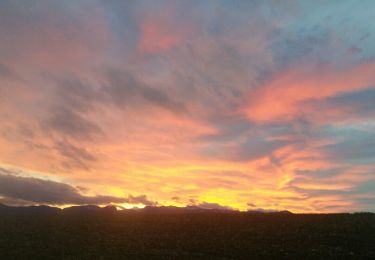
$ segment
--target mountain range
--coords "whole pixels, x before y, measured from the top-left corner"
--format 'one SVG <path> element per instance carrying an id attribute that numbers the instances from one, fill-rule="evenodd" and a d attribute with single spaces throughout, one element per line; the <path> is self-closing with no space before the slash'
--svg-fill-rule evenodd
<path id="1" fill-rule="evenodd" d="M 174 207 L 176 206 L 147 206 L 143 208 L 139 208 L 125 209 L 118 210 L 116 206 L 112 205 L 101 207 L 95 205 L 91 205 L 73 206 L 61 209 L 61 208 L 44 205 L 32 206 L 8 206 L 0 203 L 0 214 L 5 214 L 9 213 L 18 214 L 54 214 L 58 213 L 69 214 L 101 213 L 132 213 L 155 214 L 192 214 L 219 213 L 223 214 L 228 213 L 240 213 L 240 211 L 228 209 L 212 209 L 202 208 L 198 206 Z M 288 211 L 274 211 L 254 210 L 250 210 L 246 213 L 253 214 L 293 214 Z"/>

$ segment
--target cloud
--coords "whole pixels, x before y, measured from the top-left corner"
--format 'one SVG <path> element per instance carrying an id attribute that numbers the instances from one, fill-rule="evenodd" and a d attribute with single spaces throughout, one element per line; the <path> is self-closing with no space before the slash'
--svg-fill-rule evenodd
<path id="1" fill-rule="evenodd" d="M 253 203 L 249 203 L 248 201 L 247 206 L 248 206 L 252 208 L 255 208 L 256 206 L 257 205 Z"/>
<path id="2" fill-rule="evenodd" d="M 289 146 L 301 143 L 303 138 L 296 130 L 296 125 L 300 126 L 300 131 L 307 135 L 309 131 L 308 123 L 304 126 L 304 122 L 289 124 L 287 122 L 264 124 L 257 124 L 246 119 L 244 115 L 233 115 L 229 116 L 215 116 L 211 123 L 214 128 L 213 133 L 206 134 L 198 137 L 198 140 L 201 144 L 201 155 L 209 158 L 235 162 L 247 162 L 257 160 L 264 158 L 271 158 L 275 159 L 274 153 Z"/>
<path id="3" fill-rule="evenodd" d="M 133 204 L 142 204 L 146 206 L 153 206 L 157 205 L 157 203 L 152 201 L 148 199 L 146 195 L 141 195 L 137 196 L 129 195 L 126 199 L 126 203 Z"/>
<path id="4" fill-rule="evenodd" d="M 204 202 L 200 202 L 196 204 L 193 205 L 203 209 L 210 209 L 227 210 L 233 210 L 233 208 L 227 206 L 223 206 L 217 203 Z"/>
<path id="5" fill-rule="evenodd" d="M 17 64 L 19 68 L 32 65 L 36 68 L 41 68 L 45 71 L 50 71 L 52 67 L 67 70 L 81 67 L 92 54 L 102 52 L 107 45 L 111 36 L 104 20 L 102 11 L 94 5 L 70 1 L 63 3 L 56 1 L 32 1 L 27 3 L 23 2 L 16 3 L 12 1 L 1 1 L 1 27 L 0 34 L 3 39 L 2 52 L 0 59 L 8 60 L 13 63 L 18 62 L 21 57 L 24 64 Z"/>
<path id="6" fill-rule="evenodd" d="M 3 64 L 0 63 L 0 77 L 9 78 L 11 78 L 15 77 L 15 73 L 7 66 Z"/>
<path id="7" fill-rule="evenodd" d="M 269 155 L 271 155 L 273 151 L 284 146 L 288 144 L 290 142 L 284 141 L 270 141 L 259 139 L 252 138 L 252 139 L 245 142 L 237 147 L 237 152 L 236 150 L 233 156 L 234 160 L 252 160 Z"/>
<path id="8" fill-rule="evenodd" d="M 165 90 L 160 89 L 157 87 L 151 87 L 143 83 L 132 74 L 128 72 L 114 69 L 108 69 L 108 85 L 103 89 L 111 98 L 116 105 L 120 107 L 126 107 L 137 106 L 135 107 L 152 106 L 161 108 L 176 114 L 184 114 L 188 112 L 183 102 L 172 99 Z"/>
<path id="9" fill-rule="evenodd" d="M 0 168 L 0 196 L 7 200 L 26 201 L 31 204 L 50 204 L 54 205 L 75 204 L 100 204 L 121 203 L 155 205 L 155 202 L 149 201 L 145 195 L 134 196 L 130 195 L 127 197 L 118 197 L 101 195 L 93 196 L 86 196 L 81 194 L 79 189 L 65 183 L 31 177 L 24 177 L 17 175 L 12 171 Z"/>
<path id="10" fill-rule="evenodd" d="M 238 162 L 255 160 L 263 157 L 272 155 L 272 153 L 278 149 L 287 145 L 291 142 L 287 141 L 279 140 L 267 140 L 260 135 L 252 135 L 248 136 L 244 136 L 238 141 L 233 141 L 229 143 L 225 143 L 223 144 L 210 142 L 205 146 L 201 150 L 202 154 L 207 156 L 210 158 L 214 158 L 223 160 L 238 161 Z"/>
<path id="11" fill-rule="evenodd" d="M 316 120 L 328 121 L 347 122 L 351 123 L 357 121 L 361 121 L 366 120 L 374 116 L 375 112 L 375 105 L 373 101 L 375 100 L 375 87 L 371 85 L 371 88 L 351 92 L 339 93 L 339 94 L 320 99 L 313 99 L 307 100 L 301 103 L 300 106 L 305 108 L 308 112 L 310 117 L 312 117 Z"/>
<path id="12" fill-rule="evenodd" d="M 172 198 L 171 196 L 171 200 L 175 201 L 176 202 L 180 202 L 181 200 L 181 198 L 177 196 L 173 196 Z"/>
<path id="13" fill-rule="evenodd" d="M 46 132 L 51 131 L 66 137 L 77 139 L 84 139 L 89 140 L 103 135 L 101 127 L 90 118 L 90 113 L 97 111 L 98 106 L 105 104 L 105 97 L 94 87 L 73 76 L 61 78 L 47 75 L 46 78 L 47 82 L 52 85 L 51 87 L 53 91 L 50 96 L 50 100 L 46 101 L 46 104 L 48 111 L 42 120 L 41 126 Z"/>
<path id="14" fill-rule="evenodd" d="M 248 121 L 244 116 L 236 115 L 224 116 L 226 115 L 216 115 L 208 121 L 215 127 L 215 132 L 205 135 L 199 137 L 199 141 L 208 142 L 213 142 L 226 143 L 230 142 L 234 140 L 238 140 L 246 134 L 254 132 L 254 130 L 260 126 L 258 126 Z"/>
<path id="15" fill-rule="evenodd" d="M 298 119 L 300 117 L 304 117 L 309 118 L 309 115 L 304 106 L 299 105 L 305 101 L 312 99 L 321 99 L 344 93 L 363 90 L 375 84 L 375 75 L 374 77 L 375 64 L 369 63 L 347 69 L 341 70 L 337 70 L 331 66 L 313 66 L 309 69 L 303 68 L 296 68 L 282 73 L 276 76 L 266 84 L 259 87 L 249 93 L 247 104 L 245 111 L 250 120 L 258 122 L 279 122 Z"/>
<path id="16" fill-rule="evenodd" d="M 149 17 L 143 18 L 140 23 L 140 37 L 138 46 L 138 50 L 141 55 L 148 55 L 159 54 L 167 51 L 171 49 L 184 43 L 189 37 L 192 33 L 192 29 L 188 25 L 184 24 L 176 24 L 177 19 L 175 17 L 173 18 L 170 16 L 175 15 L 172 11 L 164 11 L 164 13 L 159 13 L 155 15 L 149 15 Z"/>
<path id="17" fill-rule="evenodd" d="M 85 170 L 89 170 L 90 167 L 87 165 L 93 162 L 97 161 L 97 158 L 85 149 L 74 145 L 65 140 L 66 141 L 61 141 L 56 143 L 55 148 L 63 157 L 67 158 L 67 161 L 64 162 L 63 165 L 68 168 L 80 168 Z"/>
<path id="18" fill-rule="evenodd" d="M 350 162 L 354 164 L 360 164 L 362 165 L 367 164 L 371 164 L 375 162 L 375 138 L 374 134 L 368 134 L 364 133 L 363 135 L 357 138 L 353 138 L 332 144 L 327 145 L 323 147 L 329 157 L 330 157 L 334 160 L 345 162 Z"/>
<path id="19" fill-rule="evenodd" d="M 105 98 L 103 96 L 95 87 L 90 85 L 88 82 L 84 82 L 78 78 L 73 76 L 71 77 L 67 77 L 61 78 L 51 77 L 51 79 L 55 85 L 55 99 L 60 105 L 78 112 L 87 112 L 91 110 L 95 110 L 96 106 L 97 106 L 103 103 Z"/>
<path id="20" fill-rule="evenodd" d="M 51 131 L 59 133 L 66 136 L 78 139 L 92 139 L 93 137 L 102 135 L 102 131 L 100 127 L 79 113 L 75 112 L 75 111 L 65 107 L 56 107 L 52 112 L 51 116 L 46 120 L 41 123 L 41 127 Z"/>

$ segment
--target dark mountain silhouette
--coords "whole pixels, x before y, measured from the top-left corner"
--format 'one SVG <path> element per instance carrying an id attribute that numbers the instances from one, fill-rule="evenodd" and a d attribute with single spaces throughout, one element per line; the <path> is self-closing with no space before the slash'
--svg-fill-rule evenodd
<path id="1" fill-rule="evenodd" d="M 52 207 L 44 205 L 36 206 L 21 206 L 15 207 L 11 206 L 7 206 L 3 204 L 0 204 L 0 214 L 3 213 L 36 213 L 34 214 L 42 213 L 40 214 L 56 213 L 61 212 L 61 209 L 56 207 Z"/>
<path id="2" fill-rule="evenodd" d="M 0 259 L 168 259 L 334 259 L 375 259 L 375 214 L 367 213 L 343 214 L 292 214 L 287 211 L 276 212 L 260 211 L 241 212 L 223 208 L 208 209 L 197 206 L 179 207 L 146 207 L 142 209 L 126 209 L 117 211 L 115 206 L 101 207 L 93 205 L 76 206 L 63 209 L 45 206 L 11 207 L 0 204 Z"/>
<path id="3" fill-rule="evenodd" d="M 198 206 L 188 206 L 184 207 L 168 206 L 147 206 L 147 207 L 137 210 L 140 212 L 152 214 L 184 214 L 189 213 L 187 214 L 204 213 L 234 213 L 239 212 L 239 211 L 227 209 L 210 209 L 202 208 Z"/>
<path id="4" fill-rule="evenodd" d="M 247 213 L 252 214 L 293 214 L 293 213 L 287 210 L 280 211 L 266 210 L 248 210 Z"/>
<path id="5" fill-rule="evenodd" d="M 75 206 L 69 207 L 62 209 L 56 207 L 52 207 L 44 205 L 36 206 L 21 206 L 17 207 L 0 204 L 0 214 L 3 213 L 56 213 L 60 212 L 66 214 L 74 214 L 97 213 L 113 213 L 117 212 L 116 206 L 111 205 L 103 207 L 100 207 L 96 205 L 89 205 Z M 224 208 L 215 208 L 211 209 L 207 208 L 204 208 L 194 205 L 184 207 L 168 206 L 146 206 L 145 208 L 141 208 L 125 209 L 118 211 L 124 214 L 129 213 L 159 214 L 223 214 L 228 213 L 233 214 L 240 213 L 240 211 Z M 246 213 L 255 214 L 293 214 L 288 211 L 273 211 L 251 210 Z"/>
<path id="6" fill-rule="evenodd" d="M 98 207 L 100 206 L 94 205 L 85 205 L 81 206 L 74 206 L 62 209 L 63 213 L 81 214 L 82 213 L 113 213 L 117 211 L 116 207 L 114 206 Z"/>

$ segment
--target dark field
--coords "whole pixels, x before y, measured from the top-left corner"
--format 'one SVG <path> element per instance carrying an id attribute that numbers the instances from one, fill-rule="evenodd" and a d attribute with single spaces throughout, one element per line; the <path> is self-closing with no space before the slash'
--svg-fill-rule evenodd
<path id="1" fill-rule="evenodd" d="M 0 214 L 0 259 L 285 259 L 375 259 L 375 214 L 301 215 L 295 214 L 258 214 L 240 213 L 156 214 L 113 212 L 100 213 L 66 214 L 58 212 L 45 214 L 35 213 Z"/>

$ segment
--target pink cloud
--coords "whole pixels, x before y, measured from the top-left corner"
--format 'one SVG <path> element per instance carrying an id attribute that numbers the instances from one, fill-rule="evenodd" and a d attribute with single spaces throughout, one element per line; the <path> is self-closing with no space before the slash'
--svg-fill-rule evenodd
<path id="1" fill-rule="evenodd" d="M 155 14 L 147 15 L 139 22 L 140 32 L 140 37 L 138 45 L 138 50 L 141 55 L 152 55 L 165 52 L 178 46 L 184 43 L 192 34 L 194 30 L 193 26 L 191 22 L 180 21 L 177 16 L 177 12 L 173 8 L 169 8 L 164 10 L 159 14 Z"/>
<path id="2" fill-rule="evenodd" d="M 265 85 L 253 90 L 249 95 L 247 101 L 247 105 L 244 110 L 249 119 L 258 122 L 266 122 L 291 120 L 305 115 L 309 116 L 311 112 L 308 108 L 300 105 L 305 101 L 313 99 L 320 99 L 351 91 L 366 89 L 375 83 L 375 64 L 365 64 L 354 68 L 339 70 L 333 68 L 329 66 L 322 66 L 318 68 L 295 68 L 281 73 Z M 332 109 L 328 112 L 333 116 L 340 112 Z"/>

